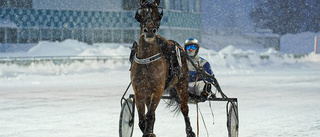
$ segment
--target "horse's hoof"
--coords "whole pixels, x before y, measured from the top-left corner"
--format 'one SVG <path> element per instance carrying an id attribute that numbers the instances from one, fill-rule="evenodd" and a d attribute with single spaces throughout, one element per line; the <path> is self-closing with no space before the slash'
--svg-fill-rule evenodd
<path id="1" fill-rule="evenodd" d="M 156 135 L 152 133 L 148 133 L 146 134 L 145 134 L 141 137 L 156 137 Z"/>
<path id="2" fill-rule="evenodd" d="M 196 136 L 194 132 L 189 132 L 187 135 L 187 137 L 196 137 Z"/>

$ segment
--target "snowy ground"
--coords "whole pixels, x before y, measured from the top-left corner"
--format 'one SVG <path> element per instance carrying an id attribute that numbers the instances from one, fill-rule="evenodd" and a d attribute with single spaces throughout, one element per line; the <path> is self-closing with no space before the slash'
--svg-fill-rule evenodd
<path id="1" fill-rule="evenodd" d="M 56 65 L 52 63 L 42 64 L 34 64 L 27 66 L 0 64 L 0 137 L 32 137 L 36 136 L 57 137 L 114 137 L 118 136 L 118 128 L 120 108 L 120 99 L 129 83 L 129 64 L 102 62 L 93 62 L 76 63 L 68 65 Z M 257 53 L 253 51 L 241 51 L 231 46 L 218 52 L 208 50 L 201 53 L 210 61 L 223 91 L 230 97 L 238 97 L 239 105 L 240 127 L 239 137 L 278 137 L 282 136 L 289 137 L 298 136 L 317 137 L 320 133 L 320 100 L 320 56 L 311 54 L 298 59 L 294 59 L 288 55 L 281 55 L 268 51 L 261 53 Z M 181 115 L 176 116 L 165 107 L 165 103 L 161 102 L 156 112 L 155 134 L 160 137 L 176 137 L 185 136 L 183 119 Z M 225 108 L 226 102 L 212 102 L 214 117 L 212 117 L 208 101 L 199 105 L 204 116 L 210 137 L 227 137 L 226 118 Z M 195 105 L 190 104 L 190 115 L 193 128 L 196 132 L 196 112 Z M 241 58 L 225 54 L 235 52 L 249 55 Z M 134 137 L 140 137 L 141 133 L 137 125 L 137 116 L 136 118 Z M 205 137 L 207 135 L 202 123 L 200 121 L 200 136 Z M 260 54 L 266 54 L 270 57 L 266 60 L 260 58 Z M 120 50 L 128 52 L 120 47 L 115 47 L 113 52 Z"/>
<path id="2" fill-rule="evenodd" d="M 55 137 L 62 136 L 75 137 L 102 136 L 113 137 L 118 136 L 118 124 L 120 108 L 120 98 L 129 82 L 128 78 L 129 72 L 125 70 L 120 71 L 112 70 L 106 73 L 95 73 L 86 75 L 50 77 L 25 76 L 5 80 L 1 79 L 0 96 L 1 109 L 0 118 L 0 136 L 7 137 L 22 137 L 45 136 Z M 230 74 L 224 74 L 216 75 L 225 93 L 230 97 L 237 97 L 239 101 L 240 129 L 240 136 L 246 137 L 293 136 L 304 136 L 315 137 L 320 134 L 320 111 L 319 106 L 320 72 L 318 68 L 313 69 L 295 70 L 285 70 Z M 159 136 L 171 137 L 181 136 L 185 136 L 183 119 L 181 115 L 176 116 L 165 108 L 165 103 L 160 104 L 156 114 L 157 118 L 155 128 L 155 133 Z M 212 117 L 207 102 L 200 105 L 208 127 L 210 136 L 227 137 L 225 109 L 225 102 L 213 102 L 214 121 Z M 190 113 L 194 130 L 196 128 L 196 110 L 194 105 L 190 105 Z M 135 124 L 134 137 L 142 135 Z M 201 127 L 200 132 L 200 136 L 206 136 L 205 129 Z"/>

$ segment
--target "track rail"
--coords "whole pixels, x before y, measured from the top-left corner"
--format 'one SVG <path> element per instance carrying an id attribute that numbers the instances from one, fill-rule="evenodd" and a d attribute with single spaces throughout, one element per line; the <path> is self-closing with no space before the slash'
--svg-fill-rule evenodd
<path id="1" fill-rule="evenodd" d="M 104 60 L 117 59 L 121 59 L 126 60 L 130 57 L 128 56 L 22 56 L 20 57 L 0 57 L 0 61 L 31 61 L 54 60 Z"/>
<path id="2" fill-rule="evenodd" d="M 22 66 L 27 66 L 32 64 L 33 63 L 37 64 L 40 63 L 45 63 L 49 62 L 51 63 L 60 65 L 61 64 L 70 64 L 74 62 L 94 61 L 101 62 L 113 61 L 125 64 L 123 63 L 129 62 L 128 56 L 36 56 L 32 57 L 26 56 L 28 57 L 0 57 L 0 64 L 14 64 Z"/>

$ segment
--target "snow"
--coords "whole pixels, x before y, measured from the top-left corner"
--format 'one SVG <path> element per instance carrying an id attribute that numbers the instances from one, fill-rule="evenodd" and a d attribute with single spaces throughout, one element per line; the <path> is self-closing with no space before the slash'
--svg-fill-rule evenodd
<path id="1" fill-rule="evenodd" d="M 303 33 L 295 34 L 287 34 L 282 36 L 280 42 L 281 47 L 280 47 L 282 52 L 283 51 L 287 53 L 302 54 L 308 53 L 314 51 L 314 48 L 315 36 L 320 36 L 320 33 L 306 32 Z M 317 51 L 319 54 L 320 50 Z"/>
<path id="2" fill-rule="evenodd" d="M 45 136 L 56 137 L 60 136 L 75 137 L 102 136 L 113 137 L 118 136 L 120 105 L 120 99 L 130 81 L 129 62 L 123 62 L 89 60 L 82 62 L 74 62 L 69 64 L 57 63 L 50 61 L 25 65 L 0 63 L 0 136 L 9 137 L 22 137 Z M 231 45 L 219 51 L 202 48 L 199 53 L 203 57 L 209 61 L 222 89 L 227 96 L 238 98 L 239 104 L 240 128 L 239 136 L 247 137 L 294 136 L 300 136 L 317 137 L 320 133 L 320 111 L 319 106 L 320 90 L 320 54 L 309 53 L 298 57 L 292 54 L 286 54 L 269 49 L 241 49 Z M 98 44 L 90 45 L 72 40 L 67 40 L 62 42 L 41 42 L 27 52 L 0 54 L 0 57 L 29 56 L 128 56 L 130 52 L 128 45 L 114 44 Z M 155 134 L 166 137 L 179 136 L 185 136 L 185 129 L 182 115 L 176 116 L 167 109 L 165 104 L 162 100 L 156 112 Z M 205 119 L 209 134 L 213 137 L 227 137 L 226 118 L 225 108 L 226 102 L 212 102 L 214 117 L 212 117 L 208 101 L 199 105 Z M 196 133 L 196 112 L 195 105 L 190 104 L 190 115 L 193 129 Z M 136 112 L 134 137 L 142 136 L 137 124 L 138 118 Z M 200 118 L 200 136 L 207 136 Z M 128 94 L 133 93 L 131 87 Z"/>
<path id="3" fill-rule="evenodd" d="M 4 53 L 0 54 L 0 57 L 11 57 L 9 56 L 17 57 L 21 57 L 40 56 L 127 56 L 130 51 L 130 50 L 127 45 L 122 45 L 111 43 L 106 44 L 96 43 L 92 45 L 89 45 L 83 42 L 80 42 L 76 40 L 67 39 L 67 40 L 61 42 L 57 42 L 41 41 L 35 46 L 30 49 L 26 52 L 22 52 Z"/>
<path id="4" fill-rule="evenodd" d="M 224 48 L 229 45 L 231 45 L 237 48 L 237 49 L 248 50 L 252 50 L 256 51 L 261 52 L 268 50 L 268 49 L 263 48 L 262 46 L 258 46 L 257 44 L 246 38 L 244 38 L 244 34 L 240 35 L 228 35 L 211 33 L 207 33 L 207 34 L 202 35 L 202 47 L 210 48 L 211 49 L 220 50 Z M 307 54 L 311 52 L 314 52 L 315 36 L 316 36 L 320 37 L 320 33 L 308 32 L 302 32 L 304 33 L 292 34 L 286 34 L 281 36 L 280 39 L 280 53 L 295 54 Z M 247 33 L 246 35 L 251 36 L 266 35 L 264 34 L 257 33 L 253 33 L 251 34 Z M 320 52 L 319 43 L 318 41 L 318 53 Z M 276 34 L 267 34 L 270 35 L 278 35 Z"/>

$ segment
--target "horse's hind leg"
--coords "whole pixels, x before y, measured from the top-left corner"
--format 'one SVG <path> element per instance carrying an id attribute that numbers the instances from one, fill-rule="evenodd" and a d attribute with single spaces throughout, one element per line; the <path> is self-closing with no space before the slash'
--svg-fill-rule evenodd
<path id="1" fill-rule="evenodd" d="M 189 110 L 188 107 L 187 103 L 188 99 L 185 101 L 185 99 L 182 99 L 181 102 L 181 110 L 183 114 L 185 122 L 186 128 L 187 137 L 195 137 L 195 133 L 192 131 L 192 128 L 190 123 L 190 119 L 188 115 Z"/>
<path id="2" fill-rule="evenodd" d="M 180 103 L 182 113 L 183 113 L 184 118 L 186 127 L 186 131 L 187 137 L 195 137 L 195 133 L 192 130 L 191 124 L 190 123 L 190 119 L 188 115 L 189 109 L 188 110 L 188 105 L 187 105 L 189 97 L 187 92 L 187 88 L 189 88 L 182 83 L 178 84 L 179 86 L 176 87 L 180 100 L 181 104 Z"/>

